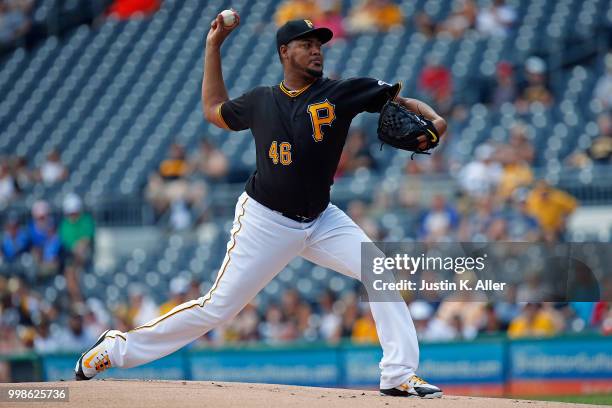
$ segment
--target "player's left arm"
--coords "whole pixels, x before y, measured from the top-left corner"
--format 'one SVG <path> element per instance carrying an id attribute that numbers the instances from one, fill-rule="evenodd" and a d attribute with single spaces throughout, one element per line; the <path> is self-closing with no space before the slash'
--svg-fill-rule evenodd
<path id="1" fill-rule="evenodd" d="M 447 128 L 447 124 L 446 120 L 439 115 L 433 108 L 426 103 L 422 101 L 416 99 L 410 98 L 405 98 L 398 96 L 394 100 L 409 110 L 413 112 L 418 113 L 422 115 L 427 119 L 433 122 L 434 126 L 438 132 L 441 139 L 446 132 Z"/>

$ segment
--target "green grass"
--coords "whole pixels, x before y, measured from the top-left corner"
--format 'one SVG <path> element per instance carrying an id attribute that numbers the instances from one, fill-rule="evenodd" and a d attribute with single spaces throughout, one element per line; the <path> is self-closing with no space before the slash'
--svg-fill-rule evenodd
<path id="1" fill-rule="evenodd" d="M 581 395 L 559 396 L 544 396 L 529 398 L 536 400 L 552 401 L 574 403 L 590 404 L 605 405 L 612 405 L 612 394 L 595 394 L 591 395 Z"/>

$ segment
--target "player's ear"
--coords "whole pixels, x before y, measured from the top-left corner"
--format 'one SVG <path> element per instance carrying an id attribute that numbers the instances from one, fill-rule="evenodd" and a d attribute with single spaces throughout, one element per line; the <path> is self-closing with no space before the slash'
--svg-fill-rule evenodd
<path id="1" fill-rule="evenodd" d="M 288 47 L 287 45 L 282 45 L 279 47 L 278 54 L 279 52 L 279 57 L 281 64 L 282 64 L 287 57 Z"/>

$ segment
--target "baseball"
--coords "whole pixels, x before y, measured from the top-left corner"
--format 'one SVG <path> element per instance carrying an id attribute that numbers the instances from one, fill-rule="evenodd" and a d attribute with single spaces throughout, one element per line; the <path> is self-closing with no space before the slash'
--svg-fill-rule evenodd
<path id="1" fill-rule="evenodd" d="M 230 27 L 234 25 L 236 21 L 236 17 L 235 16 L 234 11 L 228 9 L 221 11 L 221 15 L 223 19 L 223 23 L 225 27 Z"/>

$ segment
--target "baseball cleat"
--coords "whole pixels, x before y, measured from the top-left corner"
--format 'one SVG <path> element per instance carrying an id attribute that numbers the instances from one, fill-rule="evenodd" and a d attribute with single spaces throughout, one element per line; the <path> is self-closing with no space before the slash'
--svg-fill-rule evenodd
<path id="1" fill-rule="evenodd" d="M 112 366 L 108 355 L 108 351 L 104 348 L 102 344 L 108 333 L 112 330 L 107 330 L 101 335 L 93 346 L 84 353 L 81 356 L 77 362 L 75 369 L 75 380 L 80 381 L 89 380 L 99 373 Z"/>
<path id="2" fill-rule="evenodd" d="M 443 393 L 441 389 L 429 383 L 414 374 L 407 382 L 394 388 L 386 389 L 380 389 L 380 394 L 383 396 L 410 397 L 415 396 L 429 399 L 442 397 Z"/>

